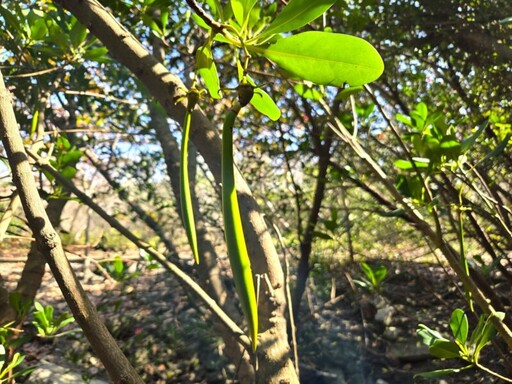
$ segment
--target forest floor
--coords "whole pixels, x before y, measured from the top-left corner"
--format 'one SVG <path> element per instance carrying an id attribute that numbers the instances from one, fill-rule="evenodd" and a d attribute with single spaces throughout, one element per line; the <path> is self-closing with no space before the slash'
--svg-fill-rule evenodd
<path id="1" fill-rule="evenodd" d="M 457 307 L 466 308 L 460 289 L 453 284 L 453 277 L 437 264 L 384 260 L 371 260 L 371 266 L 384 265 L 389 272 L 377 295 L 354 285 L 354 280 L 363 277 L 359 266 L 354 264 L 330 268 L 314 268 L 298 322 L 298 349 L 301 383 L 364 384 L 454 383 L 500 383 L 489 374 L 473 369 L 438 379 L 413 378 L 416 373 L 438 369 L 464 366 L 462 361 L 433 359 L 415 334 L 418 324 L 422 323 L 447 335 L 451 312 Z M 224 358 L 222 341 L 214 334 L 206 313 L 163 269 L 148 269 L 147 263 L 128 262 L 120 273 L 115 271 L 113 264 L 102 264 L 111 275 L 116 275 L 122 281 L 117 281 L 102 273 L 83 273 L 83 263 L 75 262 L 73 266 L 82 278 L 84 287 L 102 315 L 111 331 L 147 383 L 236 383 L 236 368 Z M 106 378 L 103 368 L 91 350 L 82 334 L 79 332 L 49 340 L 35 337 L 21 347 L 27 356 L 24 364 L 31 366 L 47 361 L 82 372 L 85 384 L 92 377 Z M 19 279 L 27 249 L 0 249 L 1 274 L 7 287 L 12 290 Z M 66 305 L 51 273 L 47 271 L 37 300 L 46 305 L 53 305 L 57 315 L 66 311 Z M 482 351 L 482 362 L 503 374 L 503 361 L 490 345 Z M 93 250 L 90 256 L 97 258 L 114 257 L 120 253 Z M 136 258 L 139 253 L 131 251 L 122 255 Z M 83 248 L 77 248 L 69 255 L 83 254 Z M 28 332 L 34 332 L 31 326 L 27 323 Z M 498 345 L 505 350 L 498 339 Z"/>

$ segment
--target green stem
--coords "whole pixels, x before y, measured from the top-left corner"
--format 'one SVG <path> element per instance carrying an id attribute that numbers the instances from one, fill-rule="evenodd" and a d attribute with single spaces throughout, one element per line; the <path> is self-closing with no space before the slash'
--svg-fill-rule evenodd
<path id="1" fill-rule="evenodd" d="M 252 272 L 243 230 L 235 184 L 233 157 L 233 143 L 232 132 L 235 120 L 241 108 L 240 103 L 236 102 L 226 115 L 223 128 L 222 139 L 222 200 L 225 234 L 229 258 L 237 291 L 239 296 L 243 312 L 245 317 L 248 322 L 253 351 L 255 351 L 257 346 L 258 323 L 257 304 Z"/>
<path id="2" fill-rule="evenodd" d="M 475 362 L 475 366 L 484 371 L 506 382 L 511 383 L 512 383 L 512 379 L 506 377 L 501 375 L 482 365 L 477 362 Z"/>
<path id="3" fill-rule="evenodd" d="M 188 162 L 188 148 L 191 119 L 191 109 L 187 108 L 184 121 L 182 137 L 181 150 L 180 175 L 180 191 L 181 197 L 180 201 L 181 205 L 182 218 L 190 246 L 191 246 L 196 264 L 199 264 L 199 255 L 197 243 L 197 238 L 195 226 L 194 211 L 193 213 L 191 194 L 189 181 Z"/>
<path id="4" fill-rule="evenodd" d="M 459 224 L 458 232 L 460 251 L 461 264 L 467 277 L 471 276 L 470 275 L 468 262 L 466 256 L 466 249 L 464 236 L 463 217 L 463 208 L 462 191 L 462 186 L 459 191 L 458 220 L 458 226 Z M 472 298 L 472 294 L 468 286 L 465 283 L 464 286 L 465 296 L 471 311 L 474 312 L 474 307 Z"/>

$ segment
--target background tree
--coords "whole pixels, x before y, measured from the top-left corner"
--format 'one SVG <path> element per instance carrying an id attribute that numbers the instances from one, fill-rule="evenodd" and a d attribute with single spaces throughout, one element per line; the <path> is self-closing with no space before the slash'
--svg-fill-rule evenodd
<path id="1" fill-rule="evenodd" d="M 354 260 L 369 253 L 388 253 L 393 244 L 422 242 L 442 253 L 463 284 L 469 309 L 474 301 L 490 317 L 510 349 L 512 342 L 509 317 L 492 316 L 498 311 L 507 312 L 507 303 L 497 294 L 493 274 L 500 274 L 510 285 L 510 190 L 509 185 L 510 91 L 505 80 L 510 76 L 510 6 L 507 1 L 488 3 L 386 2 L 372 1 L 338 2 L 321 18 L 309 23 L 303 30 L 341 32 L 364 37 L 378 48 L 385 62 L 384 76 L 366 88 L 329 87 L 294 80 L 255 54 L 246 73 L 270 95 L 283 114 L 276 124 L 249 108 L 239 116 L 239 128 L 234 131 L 235 145 L 240 155 L 234 157 L 246 181 L 237 176 L 241 209 L 255 273 L 261 276 L 259 314 L 261 323 L 260 380 L 294 377 L 285 322 L 293 320 L 286 308 L 285 277 L 267 226 L 277 230 L 291 262 L 293 312 L 298 323 L 304 310 L 300 305 L 311 273 L 338 270 L 340 259 Z M 183 2 L 147 1 L 131 3 L 104 1 L 110 12 L 94 2 L 79 3 L 60 1 L 58 6 L 48 1 L 2 8 L 5 73 L 14 96 L 17 118 L 33 153 L 44 153 L 61 176 L 77 185 L 91 165 L 98 169 L 110 186 L 105 193 L 118 195 L 122 213 L 149 226 L 136 236 L 151 234 L 153 248 L 137 243 L 152 253 L 163 250 L 169 260 L 197 278 L 226 314 L 240 324 L 241 313 L 227 298 L 232 292 L 221 276 L 227 269 L 217 263 L 225 251 L 214 244 L 223 232 L 219 223 L 220 143 L 216 129 L 222 125 L 220 110 L 228 107 L 225 99 L 211 103 L 205 95 L 192 115 L 191 139 L 201 156 L 191 163 L 193 187 L 200 253 L 206 259 L 194 270 L 182 258 L 185 234 L 175 220 L 179 216 L 179 127 L 183 121 L 187 105 L 178 101 L 197 67 L 197 52 L 204 47 L 212 26 Z M 49 198 L 48 212 L 56 225 L 73 186 L 62 187 L 50 170 L 44 167 L 41 175 L 43 195 Z M 251 361 L 236 333 L 220 319 L 219 328 L 233 362 L 243 361 L 238 377 L 245 383 L 253 374 Z M 234 51 L 221 42 L 212 43 L 220 84 L 231 85 L 240 80 Z M 251 16 L 249 23 L 269 22 L 284 5 L 265 1 Z M 236 5 L 223 7 L 223 19 L 216 0 L 199 4 L 218 21 L 236 20 Z M 42 273 L 42 263 L 36 262 L 37 279 L 27 298 L 33 297 Z M 267 345 L 278 345 L 273 356 Z M 154 96 L 160 106 L 149 101 Z M 263 210 L 267 225 L 258 211 Z"/>

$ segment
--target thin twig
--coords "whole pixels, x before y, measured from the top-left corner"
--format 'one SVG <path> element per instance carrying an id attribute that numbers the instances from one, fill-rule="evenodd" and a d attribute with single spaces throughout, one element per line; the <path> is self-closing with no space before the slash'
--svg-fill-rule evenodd
<path id="1" fill-rule="evenodd" d="M 222 24 L 216 21 L 194 0 L 186 0 L 186 1 L 190 8 L 192 8 L 203 21 L 215 31 L 221 31 L 224 27 Z"/>
<path id="2" fill-rule="evenodd" d="M 271 223 L 277 235 L 280 246 L 283 254 L 284 262 L 284 273 L 286 296 L 290 326 L 290 330 L 292 341 L 293 354 L 294 360 L 294 365 L 298 377 L 299 375 L 299 364 L 298 349 L 298 345 L 296 337 L 296 328 L 294 315 L 292 303 L 292 297 L 290 287 L 290 272 L 288 256 L 288 252 L 280 231 L 276 224 Z"/>
<path id="3" fill-rule="evenodd" d="M 0 71 L 0 137 L 5 148 L 13 176 L 13 181 L 18 191 L 28 223 L 37 241 L 38 246 L 50 268 L 76 320 L 83 330 L 92 347 L 104 364 L 113 382 L 131 384 L 143 384 L 142 380 L 110 334 L 94 306 L 88 297 L 65 256 L 61 240 L 52 225 L 40 198 L 29 161 L 18 126 L 11 101 L 11 97 L 5 85 Z"/>
<path id="4" fill-rule="evenodd" d="M 184 272 L 175 264 L 168 261 L 166 257 L 155 249 L 149 244 L 143 241 L 124 226 L 116 219 L 110 215 L 97 204 L 88 196 L 67 179 L 61 176 L 59 172 L 38 155 L 28 151 L 28 153 L 36 162 L 37 166 L 49 173 L 54 177 L 57 182 L 67 188 L 109 224 L 140 249 L 142 249 L 149 254 L 168 271 L 172 273 L 180 282 L 194 293 L 212 312 L 240 343 L 247 350 L 252 350 L 251 342 L 245 334 L 238 326 L 208 294 L 189 276 Z"/>

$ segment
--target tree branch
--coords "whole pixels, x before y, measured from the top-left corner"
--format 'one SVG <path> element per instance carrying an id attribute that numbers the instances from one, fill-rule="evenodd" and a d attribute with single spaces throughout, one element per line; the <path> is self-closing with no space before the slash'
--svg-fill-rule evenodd
<path id="1" fill-rule="evenodd" d="M 211 16 L 207 14 L 205 10 L 200 7 L 198 3 L 194 0 L 186 0 L 186 1 L 190 8 L 192 8 L 201 19 L 209 26 L 215 31 L 221 31 L 224 27 L 223 25 L 215 21 Z"/>
<path id="2" fill-rule="evenodd" d="M 260 326 L 261 332 L 259 336 L 261 346 L 268 346 L 260 349 L 260 370 L 257 380 L 264 383 L 266 379 L 278 380 L 279 377 L 296 382 L 297 378 L 289 357 L 290 353 L 285 322 L 286 304 L 283 271 L 274 245 L 258 206 L 247 184 L 237 169 L 235 176 L 240 208 L 248 249 L 251 249 L 250 257 L 253 273 L 266 275 L 272 287 L 268 292 L 264 290 L 259 303 Z M 186 88 L 178 77 L 172 74 L 148 52 L 140 42 L 128 31 L 96 0 L 55 0 L 68 10 L 98 38 L 121 63 L 131 70 L 166 111 L 168 115 L 180 125 L 184 120 L 187 105 L 175 101 L 186 95 Z M 192 112 L 190 138 L 208 165 L 217 183 L 221 184 L 221 140 L 216 130 L 205 114 L 199 107 Z"/>
<path id="3" fill-rule="evenodd" d="M 100 358 L 114 383 L 125 384 L 143 384 L 142 380 L 122 352 L 97 313 L 95 306 L 91 303 L 73 271 L 65 255 L 60 238 L 51 224 L 38 193 L 37 188 L 21 137 L 19 133 L 10 95 L 5 86 L 1 72 L 0 73 L 0 136 L 6 150 L 13 175 L 13 181 L 18 190 L 27 220 L 40 249 L 46 260 L 75 318 L 83 330 L 92 347 Z"/>
<path id="4" fill-rule="evenodd" d="M 164 255 L 156 250 L 149 244 L 141 240 L 124 226 L 116 219 L 110 215 L 97 204 L 88 196 L 60 174 L 57 170 L 50 165 L 46 163 L 44 159 L 33 153 L 28 150 L 28 154 L 36 161 L 36 165 L 53 176 L 58 183 L 67 188 L 89 207 L 101 217 L 110 225 L 118 231 L 135 245 L 149 254 L 168 271 L 172 273 L 178 279 L 180 283 L 189 288 L 212 312 L 225 327 L 231 331 L 233 335 L 248 351 L 252 350 L 250 339 L 244 333 L 206 292 L 190 277 L 177 266 L 173 263 L 168 261 Z"/>

